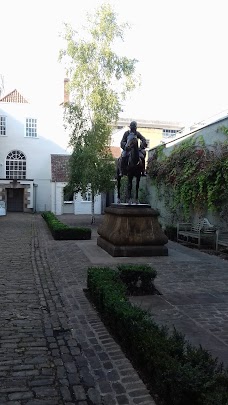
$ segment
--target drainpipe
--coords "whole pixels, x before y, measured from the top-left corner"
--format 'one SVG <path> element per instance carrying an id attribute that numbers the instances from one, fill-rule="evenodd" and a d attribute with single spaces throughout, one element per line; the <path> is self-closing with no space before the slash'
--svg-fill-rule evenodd
<path id="1" fill-rule="evenodd" d="M 57 214 L 57 183 L 55 180 L 55 214 Z"/>
<path id="2" fill-rule="evenodd" d="M 33 213 L 36 213 L 37 211 L 37 190 L 38 184 L 33 184 L 34 188 L 34 202 L 33 206 L 34 205 L 33 209 Z"/>

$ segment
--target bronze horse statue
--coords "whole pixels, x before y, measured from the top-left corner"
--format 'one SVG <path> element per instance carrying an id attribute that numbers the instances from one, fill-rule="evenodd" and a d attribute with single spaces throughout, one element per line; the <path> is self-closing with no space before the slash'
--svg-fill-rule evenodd
<path id="1" fill-rule="evenodd" d="M 130 205 L 132 202 L 132 186 L 133 178 L 136 177 L 136 192 L 135 199 L 136 204 L 140 203 L 139 202 L 138 196 L 140 180 L 142 174 L 143 168 L 142 161 L 139 155 L 138 141 L 137 137 L 133 136 L 128 141 L 125 149 L 127 153 L 127 158 L 126 171 L 122 174 L 128 176 L 127 195 L 127 201 Z M 120 173 L 121 157 L 117 161 L 117 170 L 116 177 L 117 181 L 118 199 L 118 203 L 120 203 L 120 195 L 121 177 Z"/>

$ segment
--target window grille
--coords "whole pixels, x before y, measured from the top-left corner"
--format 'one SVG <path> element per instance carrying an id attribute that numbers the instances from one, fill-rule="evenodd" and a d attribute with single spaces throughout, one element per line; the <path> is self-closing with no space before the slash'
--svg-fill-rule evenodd
<path id="1" fill-rule="evenodd" d="M 176 134 L 177 130 L 169 129 L 163 129 L 163 138 L 167 138 L 174 137 Z"/>
<path id="2" fill-rule="evenodd" d="M 37 119 L 31 118 L 26 118 L 26 137 L 37 137 Z"/>
<path id="3" fill-rule="evenodd" d="M 10 152 L 7 156 L 6 161 L 6 178 L 9 179 L 26 179 L 26 158 L 24 154 L 20 151 L 16 150 Z"/>
<path id="4" fill-rule="evenodd" d="M 6 117 L 4 116 L 0 116 L 0 134 L 1 136 L 5 136 L 6 134 Z"/>

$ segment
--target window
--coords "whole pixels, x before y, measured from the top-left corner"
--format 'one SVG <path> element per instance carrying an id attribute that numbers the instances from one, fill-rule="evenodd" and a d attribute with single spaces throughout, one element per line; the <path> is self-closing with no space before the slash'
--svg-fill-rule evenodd
<path id="1" fill-rule="evenodd" d="M 0 116 L 0 134 L 1 136 L 5 136 L 6 134 L 6 117 L 4 116 Z"/>
<path id="2" fill-rule="evenodd" d="M 37 137 L 37 119 L 31 118 L 26 118 L 26 137 Z"/>
<path id="3" fill-rule="evenodd" d="M 69 192 L 66 187 L 65 189 L 64 187 L 63 192 L 63 196 L 64 202 L 73 202 L 74 198 L 74 192 Z"/>
<path id="4" fill-rule="evenodd" d="M 168 129 L 163 129 L 163 138 L 168 138 L 172 137 L 171 138 L 175 136 L 177 131 L 178 130 Z"/>
<path id="5" fill-rule="evenodd" d="M 83 192 L 82 197 L 83 201 L 92 201 L 92 196 L 91 191 L 88 191 L 84 193 Z"/>
<path id="6" fill-rule="evenodd" d="M 26 179 L 26 158 L 24 154 L 20 151 L 16 150 L 10 152 L 7 156 L 6 161 L 6 178 L 9 179 Z"/>

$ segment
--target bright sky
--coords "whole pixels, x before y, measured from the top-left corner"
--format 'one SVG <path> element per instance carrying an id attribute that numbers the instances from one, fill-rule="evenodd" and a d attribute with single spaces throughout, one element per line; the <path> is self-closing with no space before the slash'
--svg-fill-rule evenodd
<path id="1" fill-rule="evenodd" d="M 186 123 L 197 122 L 228 108 L 228 82 L 227 75 L 228 69 L 227 46 L 227 0 L 142 0 L 133 2 L 132 0 L 110 0 L 119 15 L 119 21 L 129 22 L 132 28 L 126 33 L 124 47 L 120 50 L 130 57 L 134 57 L 139 60 L 137 71 L 142 75 L 142 86 L 135 94 L 130 96 L 125 106 L 123 114 L 127 117 L 160 120 L 180 121 Z M 58 34 L 62 31 L 62 21 L 69 22 L 78 30 L 85 21 L 85 12 L 93 13 L 94 7 L 103 2 L 98 0 L 31 0 L 0 0 L 1 11 L 0 28 L 1 47 L 0 58 L 0 72 L 5 78 L 5 90 L 10 91 L 16 88 L 26 97 L 32 101 L 44 100 L 46 107 L 50 109 L 62 101 L 63 89 L 64 69 L 57 60 L 58 52 L 62 45 Z"/>

